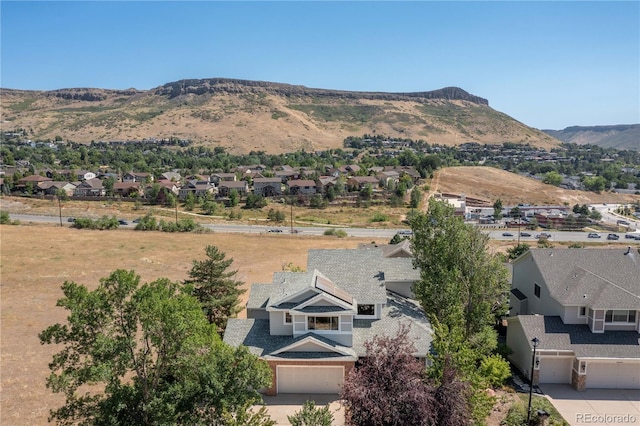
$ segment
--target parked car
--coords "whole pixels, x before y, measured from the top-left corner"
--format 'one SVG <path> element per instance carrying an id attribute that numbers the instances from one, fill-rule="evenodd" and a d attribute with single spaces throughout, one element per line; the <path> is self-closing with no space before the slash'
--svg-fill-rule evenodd
<path id="1" fill-rule="evenodd" d="M 507 237 L 513 237 L 513 234 L 508 232 L 504 232 L 502 235 L 502 236 Z"/>
<path id="2" fill-rule="evenodd" d="M 620 237 L 616 234 L 608 234 L 607 239 L 610 240 L 618 240 L 619 238 Z"/>
<path id="3" fill-rule="evenodd" d="M 412 236 L 413 234 L 414 233 L 410 230 L 401 230 L 397 232 L 398 235 L 407 236 Z"/>
<path id="4" fill-rule="evenodd" d="M 128 225 L 128 222 L 126 220 L 120 219 L 119 218 L 118 223 L 121 225 Z"/>
<path id="5" fill-rule="evenodd" d="M 631 234 L 625 234 L 625 238 L 628 239 L 639 239 L 640 235 L 640 234 L 635 234 L 637 235 Z"/>
<path id="6" fill-rule="evenodd" d="M 70 217 L 66 220 L 69 222 L 75 222 L 76 219 L 74 217 Z"/>
<path id="7" fill-rule="evenodd" d="M 540 239 L 547 239 L 551 238 L 551 234 L 543 232 L 536 235 L 535 234 L 535 238 Z"/>
<path id="8" fill-rule="evenodd" d="M 601 238 L 601 236 L 599 234 L 595 233 L 589 233 L 588 236 L 588 238 Z"/>
<path id="9" fill-rule="evenodd" d="M 269 229 L 268 232 L 271 233 L 282 233 L 282 230 L 280 229 Z"/>
<path id="10" fill-rule="evenodd" d="M 531 237 L 531 234 L 526 232 L 521 232 L 520 235 L 522 237 Z"/>

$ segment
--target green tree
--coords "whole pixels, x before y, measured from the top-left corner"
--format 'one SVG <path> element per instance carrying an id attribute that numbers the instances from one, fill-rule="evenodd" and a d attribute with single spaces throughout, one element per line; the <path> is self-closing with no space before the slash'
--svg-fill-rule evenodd
<path id="1" fill-rule="evenodd" d="M 493 218 L 497 220 L 502 218 L 502 213 L 503 205 L 502 200 L 498 198 L 494 203 L 493 206 L 494 211 Z"/>
<path id="2" fill-rule="evenodd" d="M 240 297 L 246 290 L 242 289 L 243 282 L 234 280 L 238 270 L 227 271 L 233 262 L 232 258 L 226 260 L 226 254 L 214 246 L 208 245 L 205 249 L 207 259 L 200 261 L 194 260 L 189 275 L 189 279 L 184 282 L 187 287 L 187 291 L 195 296 L 201 304 L 204 312 L 209 322 L 216 325 L 219 332 L 224 331 L 228 319 L 234 317 L 241 311 L 240 302 Z"/>
<path id="3" fill-rule="evenodd" d="M 315 401 L 306 401 L 301 410 L 298 411 L 291 416 L 287 416 L 288 420 L 292 426 L 331 426 L 333 421 L 333 417 L 328 406 L 320 407 L 315 407 Z"/>
<path id="4" fill-rule="evenodd" d="M 561 184 L 563 179 L 562 175 L 555 171 L 550 171 L 545 174 L 543 178 L 542 182 L 546 184 L 557 186 Z"/>
<path id="5" fill-rule="evenodd" d="M 415 294 L 428 315 L 434 315 L 441 322 L 449 327 L 460 326 L 465 330 L 465 337 L 470 338 L 495 322 L 495 316 L 501 314 L 506 308 L 505 294 L 509 291 L 506 269 L 498 256 L 489 253 L 487 249 L 488 237 L 475 227 L 464 223 L 462 218 L 455 216 L 453 207 L 441 201 L 430 199 L 427 213 L 414 216 L 411 223 L 413 229 L 412 250 L 414 254 L 414 266 L 420 270 L 420 280 L 415 285 Z"/>
<path id="6" fill-rule="evenodd" d="M 529 250 L 530 246 L 526 243 L 521 243 L 513 247 L 507 249 L 508 259 L 512 260 L 517 258 L 524 253 Z"/>
<path id="7" fill-rule="evenodd" d="M 235 207 L 238 205 L 240 197 L 238 191 L 234 189 L 233 188 L 230 192 L 229 197 L 229 203 L 230 207 Z"/>
<path id="8" fill-rule="evenodd" d="M 420 203 L 422 199 L 422 192 L 417 186 L 415 187 L 414 187 L 411 193 L 410 203 L 410 207 L 416 209 L 420 207 Z"/>
<path id="9" fill-rule="evenodd" d="M 602 218 L 602 214 L 597 210 L 596 210 L 594 206 L 589 213 L 589 218 L 595 221 L 600 221 Z"/>
<path id="10" fill-rule="evenodd" d="M 59 345 L 63 349 L 54 355 L 50 366 L 51 372 L 46 385 L 55 393 L 63 393 L 66 398 L 65 405 L 51 412 L 51 419 L 63 424 L 136 424 L 143 425 L 216 423 L 225 412 L 233 412 L 262 399 L 255 390 L 270 385 L 271 375 L 269 367 L 243 347 L 233 348 L 222 342 L 204 316 L 200 304 L 191 296 L 180 292 L 180 285 L 163 278 L 141 285 L 139 276 L 133 271 L 116 270 L 93 291 L 73 282 L 65 282 L 62 287 L 64 296 L 56 304 L 68 311 L 67 323 L 52 325 L 38 335 L 42 343 Z"/>
<path id="11" fill-rule="evenodd" d="M 106 195 L 109 196 L 113 196 L 114 194 L 114 190 L 115 178 L 110 176 L 103 180 L 103 186 L 105 190 Z"/>
<path id="12" fill-rule="evenodd" d="M 188 192 L 185 198 L 185 202 L 184 206 L 185 210 L 190 211 L 194 209 L 196 202 L 196 198 L 193 192 Z"/>

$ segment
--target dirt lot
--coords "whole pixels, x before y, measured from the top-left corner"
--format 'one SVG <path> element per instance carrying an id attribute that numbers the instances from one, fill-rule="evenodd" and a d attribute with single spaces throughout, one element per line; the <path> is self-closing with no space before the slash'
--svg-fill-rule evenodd
<path id="1" fill-rule="evenodd" d="M 196 234 L 174 234 L 120 230 L 108 231 L 90 231 L 50 226 L 4 226 L 0 227 L 1 244 L 0 271 L 1 317 L 0 424 L 29 425 L 46 423 L 49 409 L 62 403 L 63 399 L 45 389 L 45 380 L 49 372 L 47 367 L 55 348 L 40 345 L 37 334 L 47 326 L 65 320 L 65 311 L 55 307 L 56 300 L 62 296 L 60 286 L 67 280 L 95 287 L 101 279 L 117 268 L 133 269 L 147 282 L 163 276 L 177 281 L 185 279 L 194 259 L 204 259 L 204 247 L 209 244 L 216 245 L 234 260 L 233 267 L 238 270 L 238 278 L 248 284 L 256 282 L 270 282 L 272 273 L 281 270 L 283 264 L 290 262 L 305 268 L 308 248 L 355 248 L 361 242 L 371 242 L 367 239 L 276 235 Z"/>

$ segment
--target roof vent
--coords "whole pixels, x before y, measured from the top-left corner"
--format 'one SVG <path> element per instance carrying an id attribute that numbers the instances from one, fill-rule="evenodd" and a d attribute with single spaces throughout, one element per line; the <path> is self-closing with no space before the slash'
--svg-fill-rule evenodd
<path id="1" fill-rule="evenodd" d="M 583 298 L 586 299 L 587 298 L 587 294 L 583 294 Z"/>

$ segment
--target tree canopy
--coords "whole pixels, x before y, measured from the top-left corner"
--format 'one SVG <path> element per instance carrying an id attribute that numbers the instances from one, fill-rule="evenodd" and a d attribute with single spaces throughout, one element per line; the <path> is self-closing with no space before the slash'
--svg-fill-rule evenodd
<path id="1" fill-rule="evenodd" d="M 237 270 L 227 271 L 234 259 L 226 259 L 226 254 L 214 246 L 209 245 L 205 249 L 207 258 L 201 261 L 194 260 L 189 275 L 189 279 L 185 281 L 188 291 L 196 297 L 200 302 L 209 322 L 217 326 L 220 333 L 225 329 L 228 318 L 235 317 L 240 310 L 240 297 L 246 290 L 241 288 L 243 282 L 235 280 Z"/>
<path id="2" fill-rule="evenodd" d="M 167 424 L 210 424 L 244 410 L 248 405 L 261 399 L 255 390 L 271 385 L 271 372 L 268 366 L 243 347 L 233 348 L 222 342 L 213 326 L 208 323 L 197 300 L 191 296 L 180 291 L 180 285 L 163 278 L 140 286 L 140 278 L 134 271 L 116 270 L 94 290 L 73 282 L 65 282 L 62 287 L 64 295 L 56 304 L 69 312 L 66 323 L 52 325 L 39 334 L 42 344 L 59 344 L 63 348 L 53 356 L 47 386 L 55 393 L 63 393 L 67 399 L 65 405 L 51 412 L 51 419 L 63 424 L 104 425 L 137 424 L 144 425 Z"/>

